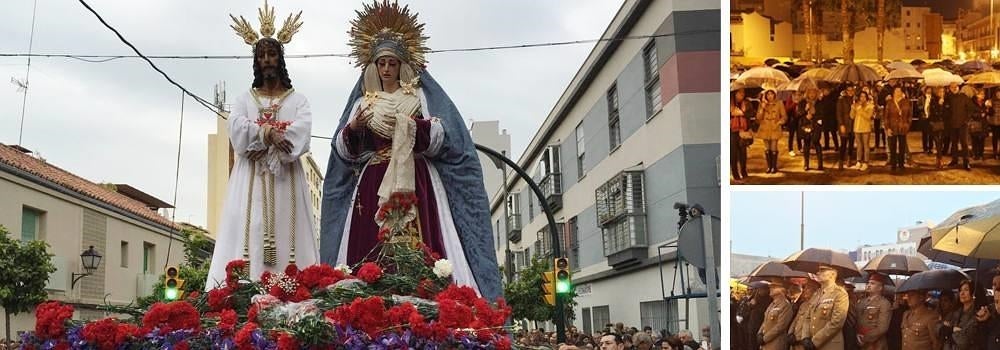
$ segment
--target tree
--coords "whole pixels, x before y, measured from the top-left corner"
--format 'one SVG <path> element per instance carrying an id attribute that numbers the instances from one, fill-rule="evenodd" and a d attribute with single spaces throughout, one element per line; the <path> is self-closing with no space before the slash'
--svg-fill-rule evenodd
<path id="1" fill-rule="evenodd" d="M 178 277 L 184 281 L 182 289 L 186 295 L 194 291 L 204 291 L 209 271 L 209 260 L 214 244 L 199 230 L 185 227 L 180 230 L 186 237 L 184 242 L 185 262 L 178 266 Z M 160 275 L 151 295 L 138 298 L 137 305 L 142 308 L 147 308 L 154 303 L 167 301 L 165 295 L 164 275 Z M 209 255 L 205 256 L 206 251 Z"/>
<path id="2" fill-rule="evenodd" d="M 48 244 L 43 241 L 36 240 L 24 242 L 11 238 L 7 229 L 0 225 L 0 305 L 4 308 L 6 327 L 6 339 L 11 339 L 10 316 L 30 311 L 37 305 L 47 300 L 48 296 L 45 288 L 50 276 L 56 269 L 51 260 L 52 255 L 47 252 Z"/>
<path id="3" fill-rule="evenodd" d="M 551 266 L 549 259 L 532 259 L 531 264 L 525 269 L 521 271 L 516 279 L 505 286 L 504 291 L 504 297 L 512 309 L 512 315 L 514 319 L 525 319 L 535 321 L 552 321 L 555 307 L 547 304 L 544 299 L 544 292 L 542 288 L 542 273 L 549 270 Z M 568 319 L 575 319 L 574 308 L 577 304 L 575 300 L 575 291 L 571 291 L 568 298 L 565 302 L 564 316 Z"/>
<path id="4" fill-rule="evenodd" d="M 813 42 L 815 41 L 813 36 L 814 32 L 813 23 L 813 18 L 811 8 L 811 0 L 800 0 L 801 10 L 803 17 L 803 23 L 806 41 L 806 50 L 804 54 L 804 59 L 809 60 L 813 60 Z"/>

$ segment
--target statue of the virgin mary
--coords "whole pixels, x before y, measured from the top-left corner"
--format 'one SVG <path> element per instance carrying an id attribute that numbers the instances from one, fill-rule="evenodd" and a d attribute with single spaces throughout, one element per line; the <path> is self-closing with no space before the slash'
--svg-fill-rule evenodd
<path id="1" fill-rule="evenodd" d="M 377 215 L 392 198 L 415 198 L 415 207 L 405 224 L 413 240 L 450 262 L 453 267 L 452 279 L 456 284 L 469 286 L 491 301 L 502 295 L 499 272 L 493 245 L 488 199 L 484 186 L 481 166 L 468 130 L 459 111 L 426 69 L 424 27 L 407 7 L 386 1 L 376 2 L 365 7 L 352 22 L 351 37 L 352 57 L 362 74 L 352 92 L 336 130 L 324 183 L 321 229 L 321 258 L 325 263 L 354 265 L 375 259 L 374 253 L 386 223 Z"/>

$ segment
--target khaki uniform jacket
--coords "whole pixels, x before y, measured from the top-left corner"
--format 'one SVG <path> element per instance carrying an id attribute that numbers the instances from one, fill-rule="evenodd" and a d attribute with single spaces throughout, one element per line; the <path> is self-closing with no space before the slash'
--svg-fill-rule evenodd
<path id="1" fill-rule="evenodd" d="M 834 284 L 819 291 L 818 298 L 810 308 L 809 317 L 809 327 L 807 333 L 818 350 L 844 350 L 843 327 L 849 311 L 849 298 L 845 289 L 839 285 Z"/>
<path id="2" fill-rule="evenodd" d="M 788 333 L 794 335 L 795 340 L 798 341 L 808 336 L 809 316 L 809 311 L 813 303 L 818 299 L 820 292 L 816 292 L 810 299 L 801 304 L 793 319 L 792 323 L 788 329 Z M 792 345 L 791 349 L 799 350 L 804 349 L 801 345 Z"/>
<path id="3" fill-rule="evenodd" d="M 788 350 L 787 338 L 786 334 L 793 317 L 792 305 L 785 297 L 781 297 L 773 300 L 766 311 L 764 321 L 758 333 L 763 335 L 763 340 L 762 349 L 767 350 Z"/>
<path id="4" fill-rule="evenodd" d="M 857 334 L 861 336 L 863 344 L 861 348 L 864 350 L 888 350 L 888 345 L 886 335 L 888 330 L 893 310 L 889 301 L 884 297 L 880 295 L 866 297 L 858 301 L 855 310 L 858 320 L 858 325 Z"/>
<path id="5" fill-rule="evenodd" d="M 942 348 L 942 343 L 938 336 L 940 317 L 936 312 L 922 305 L 914 310 L 909 310 L 904 313 L 901 325 L 902 331 L 902 349 L 917 349 L 938 350 Z"/>

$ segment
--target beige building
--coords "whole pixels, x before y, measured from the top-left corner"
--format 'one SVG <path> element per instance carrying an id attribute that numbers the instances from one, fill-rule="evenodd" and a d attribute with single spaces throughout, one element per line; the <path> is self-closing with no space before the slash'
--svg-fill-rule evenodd
<path id="1" fill-rule="evenodd" d="M 793 47 L 792 23 L 788 22 L 783 22 L 756 12 L 731 14 L 730 27 L 731 55 L 741 57 L 749 61 L 762 61 L 771 57 L 788 57 L 792 55 Z"/>
<path id="2" fill-rule="evenodd" d="M 222 118 L 217 118 L 217 133 L 208 135 L 207 225 L 209 236 L 215 239 L 218 231 L 219 216 L 223 208 L 223 204 L 225 200 L 229 175 L 234 162 L 234 156 L 229 143 L 228 125 L 226 120 Z M 322 185 L 324 172 L 318 166 L 310 153 L 305 153 L 301 159 L 301 164 L 305 172 L 311 194 L 313 217 L 314 235 L 319 241 L 319 221 L 321 213 Z M 226 117 L 229 112 L 223 112 Z"/>
<path id="3" fill-rule="evenodd" d="M 942 53 L 942 57 L 949 58 L 957 58 L 958 54 L 958 44 L 956 35 L 957 27 L 955 21 L 947 22 L 942 24 L 942 33 L 941 37 Z"/>
<path id="4" fill-rule="evenodd" d="M 106 316 L 93 308 L 106 302 L 124 306 L 139 297 L 149 295 L 165 264 L 182 264 L 184 257 L 183 239 L 169 220 L 157 212 L 165 203 L 128 185 L 100 185 L 80 177 L 49 163 L 23 148 L 0 144 L 0 191 L 3 195 L 0 205 L 0 223 L 16 238 L 24 240 L 42 240 L 49 244 L 56 270 L 51 276 L 47 286 L 49 298 L 76 305 L 75 319 L 92 319 Z M 93 274 L 72 283 L 73 275 L 85 272 L 81 264 L 81 253 L 92 246 L 104 257 Z M 22 313 L 11 318 L 12 332 L 33 329 L 35 321 L 33 313 Z M 4 327 L 4 320 L 0 318 L 0 328 Z"/>

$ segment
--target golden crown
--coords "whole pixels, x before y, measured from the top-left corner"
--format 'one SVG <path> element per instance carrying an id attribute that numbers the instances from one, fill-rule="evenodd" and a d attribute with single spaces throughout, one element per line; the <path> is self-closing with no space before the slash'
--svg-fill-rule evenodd
<path id="1" fill-rule="evenodd" d="M 263 8 L 258 9 L 258 16 L 260 24 L 260 35 L 255 31 L 246 19 L 241 15 L 238 19 L 230 13 L 230 16 L 234 23 L 229 26 L 249 45 L 255 45 L 262 35 L 264 38 L 270 38 L 274 35 L 275 23 L 274 7 L 269 7 L 266 0 Z M 300 21 L 301 11 L 294 15 L 290 14 L 285 20 L 275 39 L 284 44 L 289 43 L 292 39 L 293 35 L 298 32 L 303 23 Z"/>
<path id="2" fill-rule="evenodd" d="M 376 0 L 371 4 L 364 4 L 362 11 L 356 11 L 358 17 L 351 22 L 352 27 L 349 33 L 351 39 L 349 44 L 352 48 L 351 56 L 355 58 L 357 67 L 362 67 L 372 62 L 378 51 L 385 49 L 391 50 L 403 60 L 409 63 L 413 69 L 419 71 L 426 65 L 425 55 L 429 50 L 425 45 L 427 37 L 423 36 L 423 24 L 417 22 L 417 13 L 411 13 L 406 5 L 401 7 L 394 0 L 391 4 L 388 0 L 380 1 Z"/>

